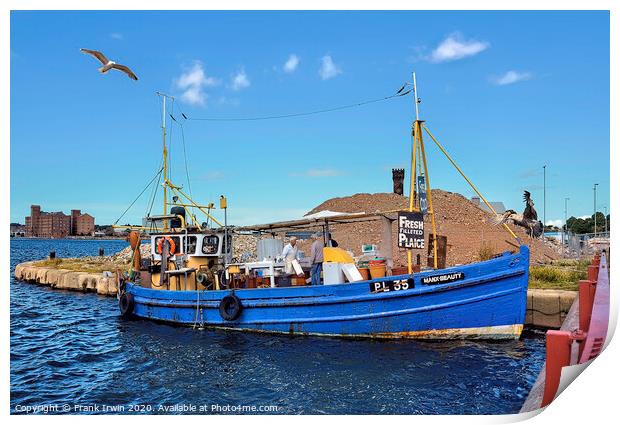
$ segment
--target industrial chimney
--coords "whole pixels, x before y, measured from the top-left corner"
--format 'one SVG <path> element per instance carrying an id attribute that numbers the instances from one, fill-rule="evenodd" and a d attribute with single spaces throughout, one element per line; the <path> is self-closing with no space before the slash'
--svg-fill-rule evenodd
<path id="1" fill-rule="evenodd" d="M 403 169 L 392 169 L 393 189 L 394 194 L 403 195 L 404 175 L 405 170 Z"/>

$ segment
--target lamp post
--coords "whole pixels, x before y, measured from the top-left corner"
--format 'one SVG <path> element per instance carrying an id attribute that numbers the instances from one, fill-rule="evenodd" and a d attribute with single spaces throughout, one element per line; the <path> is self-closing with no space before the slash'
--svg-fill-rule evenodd
<path id="1" fill-rule="evenodd" d="M 604 214 L 605 220 L 605 233 L 609 232 L 608 231 L 608 227 L 607 210 L 607 206 L 604 207 L 605 212 L 605 216 Z"/>
<path id="2" fill-rule="evenodd" d="M 593 190 L 594 194 L 594 236 L 596 239 L 597 231 L 597 222 L 596 203 L 596 191 L 598 184 L 594 184 Z"/>
<path id="3" fill-rule="evenodd" d="M 562 236 L 563 241 L 563 245 L 566 241 L 567 242 L 568 231 L 567 224 L 567 202 L 571 199 L 567 197 L 563 200 L 565 200 L 565 208 L 564 212 L 565 214 L 565 218 Z M 565 235 L 566 233 L 566 237 Z"/>
<path id="4" fill-rule="evenodd" d="M 545 227 L 547 223 L 547 165 L 543 165 L 543 241 L 545 238 Z"/>
<path id="5" fill-rule="evenodd" d="M 543 242 L 545 237 L 546 216 L 546 165 L 544 165 L 543 168 L 543 231 L 542 236 Z"/>

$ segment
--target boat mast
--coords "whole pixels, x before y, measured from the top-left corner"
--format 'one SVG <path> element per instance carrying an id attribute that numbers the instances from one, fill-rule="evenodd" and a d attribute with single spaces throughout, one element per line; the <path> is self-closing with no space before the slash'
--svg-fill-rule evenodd
<path id="1" fill-rule="evenodd" d="M 428 213 L 431 217 L 433 241 L 433 265 L 436 270 L 438 266 L 437 249 L 437 236 L 435 216 L 434 214 L 430 181 L 422 134 L 422 126 L 424 121 L 419 119 L 419 105 L 420 101 L 418 97 L 416 76 L 415 72 L 412 73 L 413 81 L 413 85 L 414 101 L 416 117 L 412 130 L 413 140 L 413 145 L 411 162 L 410 183 L 410 200 L 409 211 L 421 211 L 419 204 L 415 208 L 415 192 L 417 173 L 417 167 L 420 165 L 417 163 L 418 155 L 421 163 L 422 161 L 428 204 Z M 410 248 L 408 251 L 408 271 L 412 274 L 412 252 Z"/>
<path id="2" fill-rule="evenodd" d="M 173 197 L 173 204 L 186 207 L 196 208 L 206 215 L 206 217 L 218 225 L 223 226 L 220 222 L 213 217 L 210 213 L 211 206 L 204 206 L 197 203 L 189 196 L 183 192 L 181 186 L 174 185 L 169 178 L 168 161 L 168 152 L 166 142 L 167 131 L 166 122 L 166 107 L 168 99 L 172 101 L 174 106 L 175 97 L 157 91 L 156 94 L 162 98 L 162 120 L 161 124 L 162 134 L 162 158 L 163 166 L 162 170 L 163 174 L 163 215 L 167 215 L 168 208 L 167 193 L 170 188 L 171 194 L 188 202 L 176 202 Z M 201 228 L 199 223 L 193 214 L 189 213 L 190 218 L 197 227 Z M 168 219 L 163 219 L 163 226 L 164 230 L 168 230 Z"/>
<path id="3" fill-rule="evenodd" d="M 167 158 L 166 135 L 166 102 L 167 98 L 166 95 L 162 95 L 162 144 L 163 166 L 163 177 L 164 182 L 163 189 L 163 215 L 167 214 L 167 183 L 166 185 L 167 177 Z"/>
<path id="4" fill-rule="evenodd" d="M 156 92 L 158 96 L 162 97 L 162 120 L 161 124 L 162 134 L 162 149 L 163 171 L 163 215 L 167 214 L 168 205 L 167 200 L 167 187 L 169 182 L 168 178 L 167 155 L 168 155 L 166 143 L 167 130 L 166 127 L 166 109 L 167 99 L 169 98 L 174 101 L 174 98 L 164 93 L 160 92 Z M 164 219 L 163 223 L 164 231 L 168 226 L 168 221 Z"/>

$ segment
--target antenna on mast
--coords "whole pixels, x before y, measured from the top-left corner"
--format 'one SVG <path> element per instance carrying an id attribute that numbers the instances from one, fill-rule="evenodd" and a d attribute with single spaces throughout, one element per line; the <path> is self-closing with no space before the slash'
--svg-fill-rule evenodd
<path id="1" fill-rule="evenodd" d="M 419 119 L 419 108 L 418 104 L 420 103 L 420 98 L 419 100 L 417 92 L 416 73 L 414 72 L 412 73 L 413 77 L 413 82 L 414 100 L 416 116 L 416 121 L 420 120 Z"/>

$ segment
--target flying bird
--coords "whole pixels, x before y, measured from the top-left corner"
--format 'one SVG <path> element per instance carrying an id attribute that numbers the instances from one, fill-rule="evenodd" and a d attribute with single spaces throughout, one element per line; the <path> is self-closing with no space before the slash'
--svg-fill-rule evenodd
<path id="1" fill-rule="evenodd" d="M 513 210 L 507 210 L 503 215 L 499 215 L 496 219 L 496 224 L 503 224 L 510 221 L 516 225 L 523 227 L 526 229 L 529 236 L 537 238 L 542 234 L 543 227 L 541 222 L 539 221 L 530 192 L 524 190 L 524 194 L 523 198 L 526 205 L 523 214 L 518 214 Z"/>
<path id="2" fill-rule="evenodd" d="M 94 57 L 101 62 L 103 66 L 98 69 L 100 73 L 105 74 L 111 69 L 115 69 L 125 73 L 130 78 L 137 81 L 138 79 L 136 75 L 131 71 L 131 69 L 124 65 L 118 64 L 106 58 L 104 54 L 98 51 L 81 48 L 80 51 L 86 54 L 90 55 Z"/>

